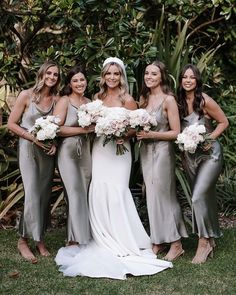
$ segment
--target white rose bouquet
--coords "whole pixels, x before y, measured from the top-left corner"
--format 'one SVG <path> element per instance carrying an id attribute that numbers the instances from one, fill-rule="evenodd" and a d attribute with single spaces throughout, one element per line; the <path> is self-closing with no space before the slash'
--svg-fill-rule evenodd
<path id="1" fill-rule="evenodd" d="M 58 117 L 50 115 L 47 116 L 38 118 L 38 120 L 37 118 L 33 127 L 29 129 L 29 132 L 35 136 L 37 140 L 42 142 L 46 145 L 51 146 L 49 145 L 53 144 L 55 137 L 56 139 L 57 134 L 59 131 L 59 127 L 58 122 L 59 124 L 60 120 Z"/>
<path id="2" fill-rule="evenodd" d="M 98 118 L 102 117 L 104 109 L 106 108 L 101 100 L 98 99 L 94 101 L 86 104 L 81 105 L 78 109 L 77 114 L 78 118 L 78 122 L 79 126 L 83 127 L 83 128 L 91 125 L 97 122 Z"/>
<path id="3" fill-rule="evenodd" d="M 131 111 L 130 111 L 129 115 L 130 127 L 135 129 L 137 131 L 142 131 L 140 130 L 148 131 L 154 127 L 157 126 L 157 122 L 155 116 L 154 116 L 149 113 L 144 109 L 139 109 Z"/>
<path id="4" fill-rule="evenodd" d="M 95 132 L 97 136 L 97 137 L 104 136 L 103 146 L 105 146 L 108 142 L 113 141 L 117 141 L 118 139 L 122 139 L 126 134 L 129 128 L 129 118 L 128 116 L 129 112 L 127 109 L 120 107 L 113 107 L 111 108 L 106 108 L 103 113 L 103 117 L 100 117 L 97 121 L 95 128 Z M 120 143 L 116 143 L 116 153 L 117 155 L 121 155 L 128 151 L 124 144 Z"/>
<path id="5" fill-rule="evenodd" d="M 152 115 L 144 109 L 138 109 L 136 110 L 130 111 L 129 115 L 130 127 L 133 128 L 138 132 L 142 130 L 146 131 L 147 132 L 157 126 L 157 122 L 156 119 L 154 115 Z M 142 140 L 140 140 L 138 144 L 138 147 L 140 147 L 142 143 Z"/>
<path id="6" fill-rule="evenodd" d="M 211 140 L 207 138 L 207 136 L 206 129 L 204 125 L 199 125 L 196 123 L 194 124 L 189 126 L 184 129 L 183 132 L 178 135 L 176 140 L 175 143 L 177 143 L 181 151 L 186 151 L 192 154 L 194 154 L 198 146 L 201 146 L 201 144 L 206 143 L 211 141 Z"/>

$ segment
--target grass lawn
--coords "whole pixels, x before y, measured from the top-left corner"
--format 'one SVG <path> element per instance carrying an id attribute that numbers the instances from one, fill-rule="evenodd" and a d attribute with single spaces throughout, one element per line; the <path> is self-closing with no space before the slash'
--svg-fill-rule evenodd
<path id="1" fill-rule="evenodd" d="M 45 295 L 83 294 L 110 295 L 117 294 L 134 295 L 170 295 L 174 294 L 184 295 L 199 294 L 203 295 L 212 294 L 217 295 L 221 294 L 228 295 L 236 295 L 236 228 L 223 230 L 224 236 L 217 241 L 217 248 L 212 259 L 208 259 L 207 263 L 200 265 L 195 265 L 191 264 L 191 258 L 193 257 L 197 242 L 195 235 L 183 241 L 185 255 L 176 261 L 173 268 L 152 276 L 130 277 L 124 281 L 108 279 L 98 279 L 83 277 L 65 277 L 60 273 L 53 259 L 57 252 L 58 248 L 64 245 L 65 233 L 65 229 L 54 229 L 47 233 L 46 239 L 46 243 L 52 255 L 50 258 L 40 258 L 39 263 L 35 265 L 23 260 L 17 251 L 16 247 L 17 235 L 15 230 L 0 230 L 0 294 L 5 295 L 24 295 L 36 294 Z"/>

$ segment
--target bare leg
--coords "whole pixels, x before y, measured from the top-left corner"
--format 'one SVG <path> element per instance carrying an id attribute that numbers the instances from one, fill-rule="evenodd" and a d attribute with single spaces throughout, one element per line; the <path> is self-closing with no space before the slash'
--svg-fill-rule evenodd
<path id="1" fill-rule="evenodd" d="M 17 247 L 22 257 L 34 264 L 38 262 L 37 258 L 34 255 L 28 245 L 27 240 L 28 239 L 22 238 L 21 238 L 18 240 Z"/>
<path id="2" fill-rule="evenodd" d="M 181 240 L 177 240 L 177 241 L 171 243 L 171 246 L 167 254 L 163 259 L 168 260 L 166 261 L 171 261 L 175 260 L 180 256 L 184 254 L 184 249 L 183 251 Z"/>
<path id="3" fill-rule="evenodd" d="M 211 239 L 202 237 L 203 238 L 199 238 L 198 247 L 195 255 L 192 261 L 193 264 L 198 264 L 205 263 L 209 255 L 211 255 L 212 258 L 213 256 L 213 248 L 211 245 L 210 240 Z"/>

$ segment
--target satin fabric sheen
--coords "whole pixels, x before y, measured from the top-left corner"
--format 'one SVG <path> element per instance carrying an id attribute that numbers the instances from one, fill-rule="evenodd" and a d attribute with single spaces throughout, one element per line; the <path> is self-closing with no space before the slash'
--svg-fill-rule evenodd
<path id="1" fill-rule="evenodd" d="M 49 206 L 50 204 L 51 190 L 54 171 L 54 156 L 50 156 L 45 153 L 42 148 L 39 147 L 31 142 L 20 137 L 19 142 L 19 148 L 18 152 L 19 166 L 23 182 L 25 195 L 24 198 L 24 209 L 19 226 L 19 234 L 24 238 L 31 237 L 36 241 L 41 241 L 43 237 L 50 220 L 50 210 Z M 53 110 L 54 104 L 45 112 L 40 109 L 35 103 L 31 101 L 28 110 L 23 113 L 20 126 L 28 131 L 34 124 L 35 120 L 43 116 L 51 115 Z"/>
<path id="2" fill-rule="evenodd" d="M 183 219 L 180 206 L 176 194 L 175 158 L 173 146 L 173 142 L 169 141 L 153 140 L 143 140 L 140 151 L 141 163 L 146 190 L 146 196 L 151 238 L 152 243 L 157 244 L 168 243 L 176 241 L 183 237 L 188 237 Z M 164 132 L 169 130 L 169 124 L 167 119 L 163 112 L 163 106 L 164 100 L 156 109 L 151 112 L 156 118 L 157 122 L 157 131 Z"/>
<path id="3" fill-rule="evenodd" d="M 66 192 L 68 212 L 67 221 L 67 241 L 75 241 L 81 244 L 87 244 L 91 238 L 88 211 L 88 188 L 91 178 L 91 159 L 90 142 L 89 137 L 87 140 L 85 135 L 81 136 L 77 136 L 65 137 L 61 139 L 58 151 L 58 167 Z M 64 126 L 71 126 L 75 127 L 78 126 L 77 108 L 70 103 L 68 103 L 68 109 Z"/>
<path id="4" fill-rule="evenodd" d="M 191 186 L 192 194 L 192 206 L 193 232 L 198 234 L 201 237 L 209 238 L 211 237 L 216 238 L 221 236 L 222 234 L 219 227 L 217 207 L 216 188 L 216 183 L 222 169 L 223 161 L 221 146 L 218 141 L 213 141 L 211 150 L 208 151 L 204 151 L 199 147 L 194 154 L 192 154 L 185 152 L 183 155 L 183 164 Z M 205 125 L 208 134 L 213 131 L 212 121 L 204 116 L 199 119 L 199 115 L 193 112 L 182 120 L 182 129 L 195 123 L 201 124 Z"/>

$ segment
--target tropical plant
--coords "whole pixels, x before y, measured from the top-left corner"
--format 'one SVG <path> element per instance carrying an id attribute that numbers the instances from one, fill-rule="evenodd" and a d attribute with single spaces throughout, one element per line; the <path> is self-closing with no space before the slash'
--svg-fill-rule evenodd
<path id="1" fill-rule="evenodd" d="M 118 56 L 126 61 L 131 93 L 137 100 L 142 81 L 144 65 L 150 60 L 157 58 L 163 60 L 167 65 L 174 89 L 177 85 L 177 78 L 183 64 L 190 62 L 197 64 L 201 71 L 207 88 L 212 96 L 217 100 L 229 116 L 231 125 L 235 125 L 234 79 L 235 55 L 235 27 L 234 18 L 236 9 L 233 0 L 213 0 L 206 3 L 201 0 L 194 1 L 182 0 L 127 0 L 104 1 L 94 0 L 51 0 L 23 0 L 2 0 L 0 8 L 1 25 L 0 30 L 0 77 L 4 78 L 10 90 L 18 90 L 32 85 L 36 71 L 45 59 L 54 59 L 62 66 L 62 74 L 72 65 L 79 62 L 84 62 L 88 69 L 89 82 L 87 95 L 91 96 L 97 91 L 98 83 L 98 75 L 103 60 L 109 56 Z M 9 109 L 4 96 L 0 103 L 3 108 L 3 125 L 0 130 L 1 142 L 0 146 L 1 198 L 0 202 L 8 201 L 0 205 L 1 210 L 8 210 L 21 200 L 22 191 L 21 180 L 17 175 L 8 177 L 17 169 L 16 154 L 17 140 L 6 132 L 6 122 Z M 225 149 L 226 167 L 232 167 L 235 163 L 235 148 L 236 138 L 231 127 L 221 139 Z M 186 196 L 190 205 L 189 193 L 183 172 L 180 166 L 176 173 L 178 181 L 178 189 L 182 196 Z M 131 180 L 132 186 L 139 184 L 142 179 L 136 163 L 132 170 L 134 172 Z M 61 203 L 62 197 L 60 189 L 60 196 L 54 207 Z M 222 182 L 229 180 L 227 173 L 222 178 Z M 230 104 L 224 100 L 230 96 Z M 228 191 L 233 189 L 228 185 Z M 19 201 L 14 202 L 14 198 Z"/>

